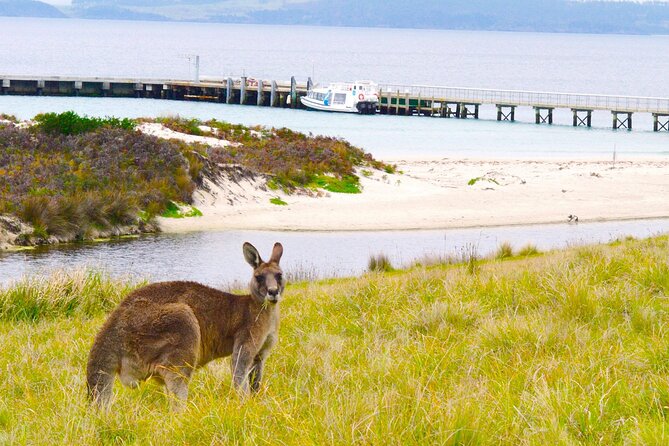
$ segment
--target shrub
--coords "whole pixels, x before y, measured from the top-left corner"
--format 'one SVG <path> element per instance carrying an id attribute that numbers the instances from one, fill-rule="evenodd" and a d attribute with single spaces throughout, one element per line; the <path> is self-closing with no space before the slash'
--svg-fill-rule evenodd
<path id="1" fill-rule="evenodd" d="M 40 114 L 34 117 L 36 124 L 35 128 L 46 133 L 68 135 L 73 135 L 90 132 L 101 127 L 119 128 L 127 130 L 133 130 L 136 124 L 133 120 L 126 118 L 121 119 L 113 117 L 100 118 L 94 117 L 81 116 L 73 111 L 68 111 L 59 114 L 53 113 Z"/>

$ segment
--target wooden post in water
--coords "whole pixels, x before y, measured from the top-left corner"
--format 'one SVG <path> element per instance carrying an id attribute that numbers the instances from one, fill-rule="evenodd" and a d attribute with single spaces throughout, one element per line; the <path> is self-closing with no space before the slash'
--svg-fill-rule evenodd
<path id="1" fill-rule="evenodd" d="M 553 108 L 540 107 L 536 106 L 534 107 L 535 113 L 535 124 L 547 123 L 552 126 L 553 120 Z M 542 110 L 547 110 L 547 115 L 545 116 L 542 115 Z"/>
<path id="2" fill-rule="evenodd" d="M 657 132 L 662 130 L 669 131 L 669 114 L 657 113 L 653 113 L 653 131 Z M 660 120 L 661 117 L 664 120 Z"/>
<path id="3" fill-rule="evenodd" d="M 496 104 L 497 110 L 497 121 L 508 121 L 515 122 L 515 110 L 516 106 L 514 105 Z M 503 109 L 508 108 L 511 110 L 506 114 Z"/>
<path id="4" fill-rule="evenodd" d="M 399 115 L 400 97 L 400 92 L 398 88 L 396 95 L 395 113 L 397 115 Z"/>
<path id="5" fill-rule="evenodd" d="M 612 111 L 613 129 L 615 130 L 619 128 L 630 130 L 632 130 L 632 112 L 626 112 Z M 618 114 L 627 115 L 627 117 L 623 119 L 618 118 Z"/>
<path id="6" fill-rule="evenodd" d="M 261 107 L 264 103 L 264 99 L 263 86 L 264 81 L 261 79 L 262 80 L 258 80 L 257 89 L 257 105 Z"/>
<path id="7" fill-rule="evenodd" d="M 277 85 L 275 80 L 272 80 L 271 82 L 270 103 L 270 107 L 276 107 L 277 103 Z"/>
<path id="8" fill-rule="evenodd" d="M 245 76 L 241 77 L 240 92 L 240 105 L 245 105 L 246 103 L 246 98 L 247 78 L 248 77 Z"/>
<path id="9" fill-rule="evenodd" d="M 290 104 L 292 109 L 293 108 L 297 107 L 297 88 L 296 81 L 294 76 L 291 76 L 291 77 L 290 98 L 291 102 Z"/>
<path id="10" fill-rule="evenodd" d="M 572 109 L 573 115 L 573 126 L 575 127 L 583 125 L 591 128 L 591 123 L 592 109 Z M 579 112 L 586 112 L 586 117 L 582 119 L 579 115 Z"/>
<path id="11" fill-rule="evenodd" d="M 228 77 L 227 79 L 226 88 L 226 103 L 231 105 L 232 101 L 233 86 L 233 82 L 232 78 Z"/>

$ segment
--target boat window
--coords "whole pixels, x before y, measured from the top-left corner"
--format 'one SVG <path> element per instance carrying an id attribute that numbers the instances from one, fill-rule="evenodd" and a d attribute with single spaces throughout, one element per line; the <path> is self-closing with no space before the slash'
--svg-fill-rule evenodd
<path id="1" fill-rule="evenodd" d="M 344 93 L 335 93 L 333 101 L 333 104 L 344 104 L 346 100 L 346 94 Z"/>

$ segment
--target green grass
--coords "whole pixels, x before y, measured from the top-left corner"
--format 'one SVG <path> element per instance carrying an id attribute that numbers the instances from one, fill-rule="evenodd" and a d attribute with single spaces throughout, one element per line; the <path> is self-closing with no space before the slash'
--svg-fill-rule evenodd
<path id="1" fill-rule="evenodd" d="M 318 188 L 321 188 L 333 193 L 350 193 L 354 194 L 361 193 L 358 176 L 352 175 L 346 175 L 340 178 L 329 175 L 319 175 L 314 178 L 313 184 Z"/>
<path id="2" fill-rule="evenodd" d="M 288 285 L 282 306 L 281 338 L 266 365 L 266 378 L 258 395 L 243 401 L 231 390 L 228 360 L 217 361 L 196 372 L 190 386 L 191 396 L 188 409 L 180 415 L 171 414 L 161 387 L 147 382 L 137 390 L 123 389 L 117 381 L 112 412 L 103 415 L 90 412 L 85 401 L 84 367 L 89 348 L 110 307 L 134 286 L 98 277 L 94 280 L 57 278 L 20 284 L 0 292 L 3 312 L 0 318 L 0 444 L 280 444 L 487 445 L 620 444 L 661 445 L 669 440 L 669 236 L 645 240 L 622 241 L 614 246 L 597 246 L 504 260 L 478 260 L 476 274 L 469 273 L 467 264 L 421 267 L 354 278 Z M 34 289 L 29 293 L 15 291 L 21 287 Z M 57 305 L 33 303 L 55 301 Z"/>
<path id="3" fill-rule="evenodd" d="M 165 211 L 161 215 L 161 217 L 168 218 L 182 218 L 199 217 L 203 215 L 201 211 L 194 206 L 189 205 L 182 203 L 171 201 L 169 201 L 166 206 Z"/>
<path id="4" fill-rule="evenodd" d="M 284 206 L 286 206 L 288 203 L 278 197 L 275 197 L 270 199 L 270 203 L 277 205 Z"/>

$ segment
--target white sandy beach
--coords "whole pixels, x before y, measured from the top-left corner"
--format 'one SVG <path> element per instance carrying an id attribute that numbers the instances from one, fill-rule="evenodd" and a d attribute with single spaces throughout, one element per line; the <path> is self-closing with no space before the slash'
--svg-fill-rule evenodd
<path id="1" fill-rule="evenodd" d="M 616 162 L 597 160 L 510 160 L 441 159 L 437 160 L 386 160 L 396 163 L 401 174 L 374 173 L 370 178 L 362 177 L 363 194 L 342 194 L 330 193 L 323 197 L 292 196 L 259 190 L 258 185 L 250 182 L 232 183 L 212 194 L 197 194 L 195 204 L 203 213 L 204 217 L 184 219 L 161 219 L 160 224 L 164 231 L 173 232 L 225 229 L 284 230 L 316 230 L 320 231 L 429 229 L 566 222 L 569 215 L 577 215 L 580 222 L 661 217 L 669 217 L 669 160 L 620 160 Z M 272 205 L 269 200 L 277 196 L 289 204 L 285 206 Z M 484 177 L 473 185 L 468 185 L 470 179 Z"/>
<path id="2" fill-rule="evenodd" d="M 321 196 L 289 195 L 265 189 L 262 179 L 228 179 L 217 185 L 210 185 L 210 191 L 196 191 L 193 204 L 202 211 L 203 216 L 183 219 L 158 219 L 162 230 L 168 232 L 238 229 L 262 230 L 340 231 L 435 229 L 567 222 L 570 215 L 578 216 L 579 222 L 669 217 L 669 158 L 648 159 L 619 157 L 616 161 L 600 159 L 475 159 L 461 158 L 383 160 L 398 166 L 396 175 L 375 170 L 369 177 L 361 173 L 362 194 L 325 193 Z M 169 130 L 158 124 L 144 124 L 140 130 L 157 136 L 224 145 L 226 141 L 177 133 Z M 280 197 L 287 205 L 271 204 L 270 199 Z"/>

